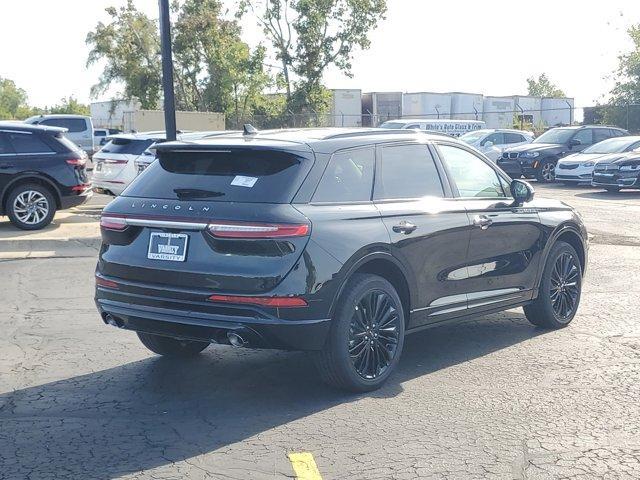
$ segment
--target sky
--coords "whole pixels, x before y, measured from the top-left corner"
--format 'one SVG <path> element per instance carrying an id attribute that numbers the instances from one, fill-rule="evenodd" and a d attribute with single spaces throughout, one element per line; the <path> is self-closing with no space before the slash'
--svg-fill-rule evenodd
<path id="1" fill-rule="evenodd" d="M 514 95 L 526 93 L 526 78 L 544 72 L 574 100 L 577 107 L 592 105 L 611 89 L 618 55 L 632 48 L 626 30 L 632 23 L 640 23 L 640 3 L 636 0 L 611 0 L 597 5 L 593 0 L 484 1 L 388 0 L 387 16 L 372 33 L 370 50 L 355 53 L 351 78 L 332 68 L 325 75 L 325 85 L 330 88 L 359 88 L 365 91 L 461 91 L 491 95 Z M 0 20 L 0 76 L 11 79 L 28 92 L 30 104 L 42 107 L 58 103 L 61 98 L 73 95 L 83 102 L 94 100 L 108 100 L 117 95 L 117 88 L 96 99 L 90 99 L 90 89 L 100 75 L 101 65 L 86 67 L 88 49 L 85 43 L 86 34 L 100 21 L 107 21 L 106 6 L 122 6 L 126 0 L 4 0 Z M 264 40 L 254 18 L 244 18 L 243 23 L 243 39 L 253 46 Z M 157 18 L 158 0 L 134 0 L 137 8 Z"/>

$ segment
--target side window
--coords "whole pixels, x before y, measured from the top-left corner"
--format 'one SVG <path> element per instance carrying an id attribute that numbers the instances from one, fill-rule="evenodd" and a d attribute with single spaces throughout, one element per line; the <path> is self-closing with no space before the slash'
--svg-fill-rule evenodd
<path id="1" fill-rule="evenodd" d="M 54 126 L 65 128 L 67 128 L 70 133 L 82 132 L 88 129 L 85 120 L 80 118 L 54 118 L 52 119 L 46 119 L 40 122 L 41 125 Z"/>
<path id="2" fill-rule="evenodd" d="M 420 124 L 411 124 L 406 127 L 406 129 L 421 129 L 421 128 Z"/>
<path id="3" fill-rule="evenodd" d="M 485 146 L 487 142 L 492 142 L 494 146 L 495 145 L 501 145 L 505 143 L 503 133 L 497 132 L 490 135 L 481 142 L 481 146 Z"/>
<path id="4" fill-rule="evenodd" d="M 595 129 L 594 134 L 594 143 L 596 143 L 609 138 L 612 136 L 610 134 L 611 130 L 609 129 L 605 129 L 601 128 L 599 129 Z"/>
<path id="5" fill-rule="evenodd" d="M 0 132 L 0 155 L 5 154 L 10 154 L 14 153 L 8 138 L 8 135 L 3 132 Z"/>
<path id="6" fill-rule="evenodd" d="M 314 202 L 339 202 L 370 201 L 373 181 L 373 174 L 375 159 L 374 147 L 369 148 L 349 150 L 335 153 L 330 160 L 328 165 L 313 197 Z"/>
<path id="7" fill-rule="evenodd" d="M 53 152 L 52 148 L 48 145 L 35 134 L 13 133 L 8 134 L 9 140 L 12 145 L 15 152 L 24 154 L 31 153 L 37 154 L 38 153 L 44 153 Z"/>
<path id="8" fill-rule="evenodd" d="M 613 137 L 617 137 L 626 135 L 622 132 L 622 131 L 614 129 L 610 129 L 610 136 Z"/>
<path id="9" fill-rule="evenodd" d="M 523 135 L 515 133 L 504 133 L 505 141 L 506 144 L 510 144 L 517 143 L 525 142 L 526 140 Z"/>
<path id="10" fill-rule="evenodd" d="M 505 197 L 506 193 L 503 189 L 503 183 L 495 170 L 474 154 L 460 148 L 448 145 L 439 145 L 439 150 L 450 173 L 453 181 L 457 187 L 460 197 L 487 197 L 492 198 Z"/>
<path id="11" fill-rule="evenodd" d="M 106 137 L 107 135 L 106 131 L 102 130 L 95 130 L 94 132 L 94 136 L 99 137 Z"/>
<path id="12" fill-rule="evenodd" d="M 374 194 L 374 199 L 403 199 L 418 198 L 426 196 L 444 197 L 442 184 L 433 159 L 426 145 L 401 145 L 382 147 L 382 157 L 376 175 L 376 184 Z"/>
<path id="13" fill-rule="evenodd" d="M 574 140 L 578 140 L 579 141 L 581 145 L 590 145 L 593 143 L 592 136 L 592 129 L 583 129 L 579 131 L 578 131 L 573 138 Z"/>

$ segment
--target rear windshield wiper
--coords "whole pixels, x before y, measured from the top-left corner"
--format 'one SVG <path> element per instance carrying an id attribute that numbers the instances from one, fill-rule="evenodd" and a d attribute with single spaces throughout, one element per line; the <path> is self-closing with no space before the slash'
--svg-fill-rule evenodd
<path id="1" fill-rule="evenodd" d="M 225 194 L 224 192 L 220 192 L 200 189 L 191 189 L 186 188 L 182 189 L 174 189 L 175 193 L 179 199 L 209 198 L 212 198 L 224 196 Z"/>

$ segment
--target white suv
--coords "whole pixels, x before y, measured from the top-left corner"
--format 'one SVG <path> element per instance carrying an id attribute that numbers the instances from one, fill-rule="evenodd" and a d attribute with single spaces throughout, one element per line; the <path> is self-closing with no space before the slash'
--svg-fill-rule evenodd
<path id="1" fill-rule="evenodd" d="M 93 125 L 91 117 L 87 116 L 67 114 L 51 114 L 47 115 L 39 115 L 27 118 L 24 122 L 30 124 L 59 127 L 68 129 L 63 135 L 77 145 L 90 156 L 94 154 L 94 136 Z"/>
<path id="2" fill-rule="evenodd" d="M 504 148 L 513 147 L 530 143 L 533 141 L 533 133 L 526 131 L 507 129 L 483 129 L 463 134 L 459 139 L 474 147 L 495 163 L 502 155 Z"/>

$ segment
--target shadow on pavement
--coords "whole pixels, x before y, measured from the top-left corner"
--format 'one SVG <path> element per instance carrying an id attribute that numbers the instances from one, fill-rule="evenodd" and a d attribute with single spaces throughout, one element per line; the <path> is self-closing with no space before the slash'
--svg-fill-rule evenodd
<path id="1" fill-rule="evenodd" d="M 619 201 L 633 199 L 640 199 L 640 190 L 623 190 L 616 193 L 603 190 L 601 191 L 593 191 L 589 192 L 579 193 L 575 195 L 577 197 L 594 199 L 601 200 L 606 200 Z"/>
<path id="2" fill-rule="evenodd" d="M 320 383 L 308 355 L 301 353 L 237 350 L 214 346 L 198 359 L 183 361 L 154 357 L 113 368 L 0 395 L 0 461 L 2 478 L 70 478 L 111 478 L 176 462 L 216 450 L 293 421 L 363 397 L 334 391 Z M 530 325 L 520 313 L 508 312 L 475 321 L 432 329 L 408 336 L 399 370 L 383 389 L 367 395 L 390 400 L 402 391 L 402 383 L 528 340 L 544 332 Z"/>

